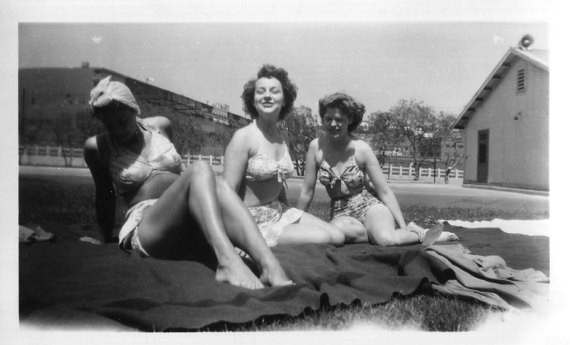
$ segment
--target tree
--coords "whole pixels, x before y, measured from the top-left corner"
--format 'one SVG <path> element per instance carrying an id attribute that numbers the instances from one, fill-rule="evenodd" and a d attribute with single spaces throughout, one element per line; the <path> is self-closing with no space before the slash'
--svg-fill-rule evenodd
<path id="1" fill-rule="evenodd" d="M 205 143 L 207 133 L 201 129 L 199 125 L 195 125 L 189 116 L 181 114 L 167 106 L 162 106 L 143 101 L 139 101 L 139 106 L 141 109 L 141 114 L 146 117 L 161 116 L 167 117 L 171 122 L 173 128 L 174 128 L 172 141 L 179 153 L 183 155 L 201 152 L 202 147 Z"/>
<path id="2" fill-rule="evenodd" d="M 400 139 L 397 139 L 395 135 L 396 133 L 393 122 L 389 112 L 379 112 L 371 113 L 371 124 L 369 132 L 374 133 L 371 143 L 372 148 L 376 152 L 378 152 L 377 157 L 382 167 L 389 159 L 388 152 L 401 148 L 403 144 Z"/>
<path id="3" fill-rule="evenodd" d="M 312 116 L 310 108 L 302 106 L 292 108 L 291 113 L 287 115 L 281 123 L 281 128 L 288 138 L 289 150 L 293 159 L 296 163 L 297 174 L 300 176 L 304 175 L 304 162 L 309 145 L 312 140 L 317 137 L 317 123 Z"/>
<path id="4" fill-rule="evenodd" d="M 447 130 L 443 138 L 443 142 L 441 156 L 445 163 L 445 182 L 448 183 L 449 175 L 452 169 L 453 169 L 463 161 L 465 157 L 464 146 L 462 134 L 460 130 L 454 130 L 452 127 L 457 117 L 452 114 L 443 113 L 440 113 L 441 127 L 447 129 Z"/>
<path id="5" fill-rule="evenodd" d="M 87 106 L 83 109 L 78 110 L 75 114 L 75 126 L 78 133 L 77 136 L 77 141 L 76 143 L 77 147 L 81 147 L 87 138 L 104 132 L 105 129 L 101 121 L 100 121 L 94 117 L 92 111 Z"/>
<path id="6" fill-rule="evenodd" d="M 68 167 L 72 166 L 73 156 L 73 148 L 78 140 L 78 133 L 76 129 L 76 115 L 67 109 L 62 108 L 56 119 L 53 128 L 56 144 L 63 148 L 62 152 L 65 164 Z"/>
<path id="7" fill-rule="evenodd" d="M 417 100 L 412 99 L 410 100 L 401 100 L 387 112 L 377 112 L 372 114 L 372 125 L 376 133 L 374 141 L 374 147 L 384 155 L 386 151 L 390 151 L 399 148 L 408 153 L 412 160 L 412 163 L 415 170 L 415 180 L 419 179 L 419 170 L 426 160 L 430 159 L 434 159 L 440 155 L 441 142 L 450 129 L 449 123 L 450 119 L 446 114 L 440 113 L 438 114 L 430 107 Z"/>

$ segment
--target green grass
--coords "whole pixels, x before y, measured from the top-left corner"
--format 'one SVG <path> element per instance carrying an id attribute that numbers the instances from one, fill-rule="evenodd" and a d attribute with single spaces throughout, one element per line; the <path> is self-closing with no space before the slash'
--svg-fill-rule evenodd
<path id="1" fill-rule="evenodd" d="M 395 297 L 384 305 L 363 305 L 340 306 L 333 308 L 324 308 L 295 317 L 280 317 L 260 319 L 250 323 L 238 325 L 230 324 L 215 324 L 204 331 L 278 331 L 301 330 L 340 330 L 349 329 L 355 325 L 364 324 L 386 329 L 406 330 L 413 329 L 429 331 L 468 331 L 474 329 L 489 316 L 500 311 L 475 301 L 437 294 L 435 295 L 420 295 L 404 297 Z M 43 179 L 21 178 L 19 188 L 19 224 L 34 224 L 53 223 L 65 225 L 91 223 L 96 223 L 94 208 L 94 190 L 91 183 L 70 183 L 66 181 L 50 181 Z M 526 210 L 508 212 L 479 208 L 447 208 L 427 207 L 414 205 L 401 208 L 406 220 L 415 222 L 425 227 L 431 226 L 439 219 L 458 219 L 470 221 L 490 220 L 494 218 L 513 219 L 533 219 L 548 218 L 548 214 L 536 213 Z M 328 220 L 328 203 L 314 203 L 309 211 L 322 219 Z M 121 224 L 126 207 L 119 203 L 116 219 L 117 224 Z"/>
<path id="2" fill-rule="evenodd" d="M 405 297 L 396 297 L 382 305 L 356 305 L 326 308 L 316 311 L 307 312 L 297 317 L 288 317 L 266 318 L 241 325 L 237 325 L 221 323 L 208 327 L 203 331 L 315 331 L 348 330 L 355 327 L 363 326 L 391 330 L 411 330 L 445 332 L 457 332 L 470 331 L 486 320 L 490 315 L 501 311 L 475 301 L 462 300 L 454 296 L 436 294 L 435 296 L 422 294 Z"/>

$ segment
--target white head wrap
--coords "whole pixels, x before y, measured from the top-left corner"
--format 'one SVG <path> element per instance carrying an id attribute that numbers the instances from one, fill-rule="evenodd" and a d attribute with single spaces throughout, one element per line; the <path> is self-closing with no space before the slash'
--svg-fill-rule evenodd
<path id="1" fill-rule="evenodd" d="M 89 104 L 93 107 L 104 107 L 114 100 L 126 105 L 137 111 L 138 116 L 140 113 L 140 109 L 133 95 L 128 87 L 121 82 L 111 81 L 111 76 L 109 76 L 101 80 L 100 80 L 96 87 L 93 88 L 90 93 L 91 100 L 90 98 Z"/>

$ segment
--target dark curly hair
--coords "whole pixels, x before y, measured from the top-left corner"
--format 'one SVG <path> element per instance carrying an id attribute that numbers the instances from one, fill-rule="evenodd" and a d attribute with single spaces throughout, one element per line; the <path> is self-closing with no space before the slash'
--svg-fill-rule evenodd
<path id="1" fill-rule="evenodd" d="M 365 110 L 365 106 L 346 93 L 337 92 L 333 94 L 325 96 L 319 100 L 319 114 L 322 121 L 323 121 L 324 115 L 329 108 L 338 108 L 344 113 L 351 122 L 348 126 L 348 132 L 351 133 L 359 126 L 362 121 Z"/>
<path id="2" fill-rule="evenodd" d="M 284 97 L 284 103 L 279 116 L 279 120 L 282 120 L 291 110 L 297 95 L 297 88 L 288 77 L 288 73 L 285 69 L 276 67 L 269 64 L 264 64 L 257 74 L 257 78 L 249 80 L 244 86 L 244 89 L 241 97 L 243 101 L 243 110 L 247 113 L 251 115 L 254 119 L 258 117 L 257 111 L 254 106 L 255 84 L 260 78 L 274 78 L 280 81 L 283 89 Z"/>

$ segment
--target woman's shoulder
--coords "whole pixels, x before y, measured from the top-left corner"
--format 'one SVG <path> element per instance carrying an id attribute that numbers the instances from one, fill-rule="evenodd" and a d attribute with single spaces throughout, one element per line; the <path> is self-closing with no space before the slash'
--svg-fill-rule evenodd
<path id="1" fill-rule="evenodd" d="M 105 133 L 90 137 L 85 141 L 83 149 L 85 159 L 87 163 L 93 162 L 95 160 L 102 162 L 106 160 L 107 157 L 109 157 L 110 145 L 108 135 Z"/>
<path id="2" fill-rule="evenodd" d="M 100 151 L 103 146 L 107 146 L 109 141 L 108 134 L 106 133 L 103 133 L 87 138 L 84 143 L 84 148 L 83 146 L 84 151 Z"/>
<path id="3" fill-rule="evenodd" d="M 354 156 L 356 160 L 359 165 L 365 162 L 372 162 L 371 159 L 375 159 L 376 157 L 370 145 L 365 141 L 361 139 L 354 139 L 353 142 L 354 152 Z"/>
<path id="4" fill-rule="evenodd" d="M 309 148 L 310 150 L 314 150 L 315 152 L 321 150 L 323 146 L 323 138 L 318 137 L 318 138 L 313 139 L 309 144 Z"/>
<path id="5" fill-rule="evenodd" d="M 248 125 L 240 128 L 235 131 L 233 135 L 234 140 L 245 141 L 249 141 L 255 134 L 256 129 L 255 125 L 252 123 Z"/>
<path id="6" fill-rule="evenodd" d="M 253 147 L 254 138 L 256 138 L 255 131 L 254 133 L 255 128 L 251 124 L 240 128 L 235 131 L 230 142 L 228 146 L 233 151 L 240 151 L 245 150 L 249 153 Z"/>
<path id="7" fill-rule="evenodd" d="M 370 151 L 372 150 L 370 145 L 365 141 L 361 139 L 357 138 L 356 138 L 352 140 L 353 148 L 354 146 L 355 151 L 365 152 L 366 151 Z"/>

